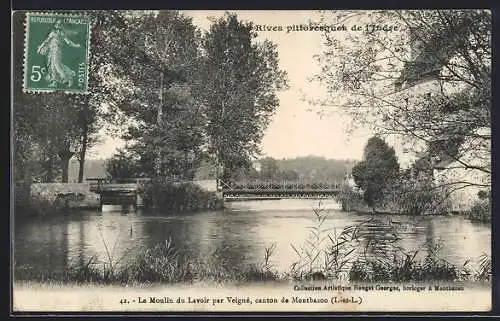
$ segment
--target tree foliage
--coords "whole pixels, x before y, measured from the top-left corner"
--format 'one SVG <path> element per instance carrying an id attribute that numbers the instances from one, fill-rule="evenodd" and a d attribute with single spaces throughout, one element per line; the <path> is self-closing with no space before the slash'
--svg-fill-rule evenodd
<path id="1" fill-rule="evenodd" d="M 127 21 L 128 25 L 123 52 L 116 53 L 122 65 L 116 75 L 122 85 L 127 84 L 115 98 L 114 109 L 127 118 L 129 125 L 123 138 L 131 142 L 129 149 L 138 155 L 142 172 L 150 176 L 164 176 L 191 179 L 202 157 L 204 117 L 197 96 L 199 48 L 199 34 L 190 19 L 174 11 L 163 11 L 129 16 Z"/>
<path id="2" fill-rule="evenodd" d="M 101 105 L 109 93 L 107 82 L 102 76 L 103 68 L 113 63 L 110 57 L 115 42 L 111 41 L 113 35 L 117 35 L 122 27 L 120 13 L 112 11 L 99 11 L 79 12 L 90 16 L 92 25 L 91 56 L 89 75 L 89 95 L 76 95 L 57 93 L 27 94 L 22 91 L 23 73 L 23 49 L 25 12 L 19 11 L 13 15 L 15 40 L 14 45 L 15 68 L 14 77 L 14 133 L 16 141 L 15 152 L 17 179 L 22 179 L 52 182 L 61 174 L 61 180 L 66 183 L 68 179 L 68 166 L 71 158 L 76 155 L 80 162 L 79 182 L 83 180 L 83 167 L 87 149 L 97 142 L 97 132 L 101 125 L 102 115 Z"/>
<path id="3" fill-rule="evenodd" d="M 253 156 L 259 152 L 259 144 L 270 119 L 279 104 L 277 92 L 287 86 L 286 73 L 279 69 L 276 45 L 268 41 L 259 43 L 255 41 L 256 34 L 252 29 L 252 23 L 240 22 L 235 14 L 226 14 L 226 16 L 213 21 L 209 31 L 204 35 L 203 44 L 203 50 L 204 54 L 201 72 L 203 88 L 200 92 L 203 103 L 206 107 L 208 148 L 211 154 L 213 154 L 222 168 L 222 178 L 228 180 L 235 169 L 248 167 Z"/>
<path id="4" fill-rule="evenodd" d="M 385 190 L 389 188 L 397 178 L 399 173 L 399 164 L 393 148 L 387 145 L 385 141 L 378 136 L 373 136 L 368 141 L 365 147 L 364 152 L 363 160 L 355 165 L 352 169 L 352 175 L 357 186 L 363 190 L 363 196 L 365 201 L 369 206 L 373 207 L 379 204 L 383 199 L 385 194 Z"/>
<path id="5" fill-rule="evenodd" d="M 425 157 L 418 160 L 409 168 L 401 172 L 398 178 L 391 185 L 386 188 L 386 193 L 384 202 L 386 206 L 393 207 L 394 211 L 401 214 L 412 215 L 444 214 L 448 213 L 450 204 L 447 195 L 448 192 L 446 187 L 436 184 L 432 174 L 432 162 L 429 157 Z"/>
<path id="6" fill-rule="evenodd" d="M 120 151 L 110 164 L 110 171 L 119 176 L 124 160 L 128 157 L 137 163 L 136 174 L 192 180 L 201 161 L 212 162 L 214 158 L 223 166 L 225 175 L 250 170 L 250 160 L 257 154 L 260 141 L 271 116 L 278 105 L 277 92 L 286 87 L 286 74 L 279 69 L 276 46 L 268 41 L 256 43 L 251 23 L 240 22 L 234 14 L 214 21 L 209 31 L 203 34 L 194 26 L 191 19 L 176 11 L 151 11 L 139 12 L 117 11 L 78 11 L 92 19 L 91 57 L 88 95 L 70 95 L 58 93 L 35 95 L 22 93 L 23 12 L 14 17 L 16 65 L 14 110 L 15 114 L 16 160 L 20 161 L 20 177 L 39 176 L 40 180 L 53 181 L 61 169 L 63 181 L 67 181 L 69 161 L 76 155 L 80 165 L 79 181 L 83 180 L 83 172 L 87 150 L 99 140 L 98 130 L 105 124 L 117 125 L 119 132 L 127 142 L 126 155 Z"/>
<path id="7" fill-rule="evenodd" d="M 107 124 L 106 119 L 110 117 L 104 106 L 105 103 L 111 99 L 114 87 L 109 85 L 109 80 L 107 76 L 107 71 L 112 68 L 118 65 L 118 62 L 112 53 L 120 50 L 121 46 L 120 35 L 125 31 L 125 18 L 123 12 L 115 11 L 96 10 L 94 11 L 85 11 L 81 13 L 90 17 L 92 31 L 90 40 L 91 48 L 91 52 L 88 76 L 88 82 L 89 93 L 83 97 L 75 96 L 74 98 L 78 100 L 75 106 L 78 119 L 76 125 L 80 132 L 78 151 L 76 155 L 79 162 L 79 170 L 78 181 L 82 183 L 84 174 L 85 162 L 87 151 L 99 141 L 98 132 L 103 125 Z"/>
<path id="8" fill-rule="evenodd" d="M 105 164 L 107 176 L 115 180 L 120 180 L 133 178 L 138 176 L 137 162 L 133 155 L 125 150 L 119 150 L 111 159 L 107 160 Z"/>
<path id="9" fill-rule="evenodd" d="M 363 31 L 342 33 L 345 39 L 340 39 L 337 33 L 325 34 L 325 51 L 317 57 L 323 69 L 317 78 L 329 90 L 326 101 L 315 102 L 324 110 L 332 106 L 351 115 L 356 125 L 370 127 L 379 133 L 399 136 L 416 155 L 423 151 L 429 152 L 437 160 L 450 159 L 465 169 L 473 169 L 488 175 L 490 171 L 491 83 L 491 12 L 486 10 L 405 10 L 407 11 L 325 12 L 322 22 L 331 24 L 384 25 L 397 26 L 399 30 L 387 32 L 363 28 Z"/>

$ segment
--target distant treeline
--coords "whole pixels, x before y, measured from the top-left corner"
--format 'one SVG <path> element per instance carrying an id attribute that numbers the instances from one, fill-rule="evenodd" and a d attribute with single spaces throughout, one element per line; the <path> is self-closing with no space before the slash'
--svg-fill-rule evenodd
<path id="1" fill-rule="evenodd" d="M 286 172 L 295 171 L 298 173 L 299 178 L 322 181 L 331 179 L 340 180 L 344 179 L 346 171 L 348 171 L 355 164 L 356 160 L 349 160 L 327 159 L 322 157 L 312 156 L 308 156 L 304 157 L 299 157 L 291 159 L 282 159 L 277 161 L 280 169 Z"/>
<path id="2" fill-rule="evenodd" d="M 293 158 L 277 159 L 270 157 L 266 157 L 254 162 L 252 167 L 235 174 L 235 179 L 248 179 L 279 180 L 283 179 L 290 180 L 303 180 L 320 181 L 343 180 L 345 176 L 346 171 L 350 170 L 356 161 L 352 160 L 327 159 L 323 157 L 315 156 L 303 156 Z M 215 177 L 214 166 L 204 161 L 201 165 L 196 176 L 199 179 L 209 179 Z"/>
<path id="3" fill-rule="evenodd" d="M 340 180 L 344 179 L 345 173 L 348 170 L 354 165 L 355 161 L 351 160 L 327 159 L 323 157 L 313 156 L 295 157 L 297 158 L 276 159 L 269 157 L 264 158 L 254 164 L 252 168 L 245 171 L 243 169 L 237 176 L 242 179 L 244 178 L 251 179 L 284 179 L 293 180 L 297 179 L 304 180 L 314 180 L 321 181 Z M 106 166 L 107 160 L 101 159 L 88 159 L 85 164 L 85 177 L 89 178 L 102 177 L 107 177 Z M 206 162 L 202 162 L 194 178 L 200 180 L 207 179 L 214 179 L 216 176 L 215 165 Z M 70 162 L 69 171 L 69 182 L 76 181 L 78 177 L 78 162 L 75 160 Z"/>

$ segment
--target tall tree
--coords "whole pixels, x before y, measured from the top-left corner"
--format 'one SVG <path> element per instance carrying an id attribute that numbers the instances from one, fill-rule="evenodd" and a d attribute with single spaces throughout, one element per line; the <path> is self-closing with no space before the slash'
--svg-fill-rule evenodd
<path id="1" fill-rule="evenodd" d="M 24 11 L 18 11 L 13 16 L 14 44 L 14 86 L 13 91 L 14 135 L 15 139 L 14 152 L 16 164 L 15 173 L 15 178 L 30 181 L 34 178 L 40 181 L 53 182 L 59 174 L 59 168 L 62 172 L 62 181 L 67 183 L 67 178 L 69 161 L 73 154 L 78 135 L 75 124 L 76 120 L 75 108 L 72 100 L 74 96 L 61 93 L 47 93 L 29 94 L 22 91 L 23 79 L 24 22 L 26 14 Z"/>
<path id="2" fill-rule="evenodd" d="M 90 43 L 91 51 L 88 82 L 89 94 L 81 97 L 77 97 L 76 105 L 77 109 L 77 123 L 80 133 L 79 149 L 76 155 L 79 163 L 78 182 L 83 182 L 85 161 L 87 151 L 100 140 L 97 135 L 99 130 L 109 116 L 104 109 L 104 104 L 112 100 L 112 94 L 115 87 L 110 81 L 109 70 L 122 67 L 123 63 L 120 55 L 113 53 L 122 52 L 124 43 L 122 36 L 126 28 L 124 12 L 118 11 L 95 10 L 81 13 L 90 16 L 92 29 Z"/>
<path id="3" fill-rule="evenodd" d="M 325 13 L 322 23 L 354 24 L 368 27 L 358 32 L 343 33 L 345 39 L 339 39 L 335 33 L 325 34 L 326 50 L 318 57 L 323 69 L 317 79 L 328 88 L 328 100 L 319 103 L 322 110 L 332 106 L 351 115 L 356 125 L 369 126 L 379 133 L 401 136 L 414 152 L 430 151 L 433 157 L 451 159 L 464 169 L 470 169 L 489 176 L 490 170 L 491 132 L 491 12 L 487 10 L 436 10 L 402 11 L 339 12 Z M 397 30 L 376 30 L 374 26 L 396 26 Z M 475 182 L 470 184 L 485 184 Z"/>
<path id="4" fill-rule="evenodd" d="M 252 157 L 259 152 L 259 144 L 272 115 L 275 111 L 279 103 L 277 92 L 287 87 L 287 74 L 279 69 L 276 45 L 268 41 L 258 43 L 255 38 L 257 34 L 252 30 L 252 23 L 240 22 L 236 15 L 227 13 L 224 17 L 214 20 L 209 30 L 204 37 L 203 46 L 204 58 L 201 70 L 203 88 L 200 92 L 203 103 L 206 107 L 206 116 L 208 120 L 207 134 L 209 150 L 215 157 L 221 169 L 220 177 L 224 180 L 230 180 L 232 172 L 236 172 L 240 168 L 249 168 Z"/>
<path id="5" fill-rule="evenodd" d="M 33 109 L 39 108 L 38 129 L 39 136 L 42 141 L 40 143 L 47 148 L 49 161 L 48 178 L 48 182 L 53 181 L 53 157 L 58 156 L 60 161 L 59 165 L 61 169 L 61 180 L 64 184 L 68 182 L 68 169 L 70 160 L 75 154 L 78 147 L 80 132 L 77 125 L 78 120 L 75 103 L 75 98 L 62 93 L 49 93 L 40 98 L 40 105 Z"/>
<path id="6" fill-rule="evenodd" d="M 128 15 L 127 21 L 128 27 L 126 34 L 127 46 L 122 54 L 124 66 L 118 74 L 120 81 L 128 87 L 118 99 L 117 105 L 120 112 L 131 120 L 124 136 L 126 140 L 131 141 L 130 148 L 139 156 L 143 171 L 152 176 L 191 178 L 202 156 L 203 130 L 203 118 L 202 107 L 197 98 L 197 76 L 200 36 L 190 18 L 175 11 L 162 11 Z"/>
<path id="7" fill-rule="evenodd" d="M 115 63 L 111 58 L 110 52 L 116 51 L 116 47 L 121 41 L 111 41 L 111 36 L 116 37 L 121 34 L 118 30 L 124 26 L 120 22 L 120 13 L 109 11 L 91 11 L 78 13 L 91 16 L 93 28 L 91 43 L 91 58 L 89 74 L 89 95 L 72 95 L 57 93 L 28 94 L 22 92 L 23 62 L 22 46 L 24 37 L 24 29 L 22 24 L 25 18 L 25 12 L 16 12 L 13 18 L 14 22 L 15 38 L 14 51 L 19 53 L 15 55 L 17 60 L 15 73 L 14 98 L 14 120 L 16 143 L 15 149 L 18 160 L 23 153 L 25 157 L 31 158 L 30 163 L 44 163 L 45 173 L 26 173 L 26 177 L 36 174 L 44 181 L 54 181 L 59 168 L 62 173 L 62 181 L 67 183 L 69 160 L 77 154 L 80 164 L 78 181 L 83 181 L 83 171 L 86 152 L 91 145 L 97 141 L 96 134 L 99 128 L 99 122 L 102 118 L 101 107 L 111 89 L 107 80 L 103 75 L 103 68 Z M 20 164 L 20 171 L 24 166 Z M 27 141 L 28 136 L 32 141 Z"/>
<path id="8" fill-rule="evenodd" d="M 399 164 L 393 148 L 387 145 L 385 141 L 378 136 L 373 136 L 368 141 L 364 150 L 363 160 L 355 165 L 352 169 L 352 175 L 357 186 L 363 190 L 363 196 L 365 201 L 369 206 L 373 207 L 383 200 L 385 190 L 393 184 L 398 176 L 399 170 Z"/>

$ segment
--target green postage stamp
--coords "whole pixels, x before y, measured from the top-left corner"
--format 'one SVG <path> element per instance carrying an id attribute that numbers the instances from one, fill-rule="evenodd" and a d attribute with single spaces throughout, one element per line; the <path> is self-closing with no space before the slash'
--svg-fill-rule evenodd
<path id="1" fill-rule="evenodd" d="M 68 93 L 87 93 L 88 89 L 89 51 L 90 37 L 90 18 L 83 15 L 39 13 L 27 13 L 25 29 L 24 78 L 24 91 L 29 93 L 62 91 Z"/>

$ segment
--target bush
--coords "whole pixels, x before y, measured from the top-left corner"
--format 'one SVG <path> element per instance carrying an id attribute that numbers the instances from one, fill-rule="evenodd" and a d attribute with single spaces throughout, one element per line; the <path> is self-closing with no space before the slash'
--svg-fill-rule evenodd
<path id="1" fill-rule="evenodd" d="M 369 207 L 366 204 L 363 199 L 363 195 L 355 190 L 350 186 L 346 184 L 343 184 L 340 193 L 336 196 L 336 200 L 342 205 L 342 210 L 347 212 L 352 211 L 369 211 Z"/>
<path id="2" fill-rule="evenodd" d="M 120 180 L 136 177 L 139 171 L 136 161 L 131 154 L 123 150 L 119 150 L 112 158 L 106 161 L 106 174 L 113 179 Z"/>
<path id="3" fill-rule="evenodd" d="M 425 173 L 420 173 L 416 175 L 403 175 L 388 188 L 384 202 L 384 206 L 388 208 L 392 212 L 408 215 L 427 215 L 444 214 L 448 212 L 449 208 L 449 203 L 446 197 L 446 192 L 444 188 L 437 187 L 434 183 L 432 176 Z"/>
<path id="4" fill-rule="evenodd" d="M 484 200 L 485 199 L 481 200 L 475 201 L 470 210 L 466 215 L 471 221 L 478 222 L 487 222 L 485 223 L 491 222 L 491 201 L 490 199 Z"/>
<path id="5" fill-rule="evenodd" d="M 65 208 L 64 202 L 52 201 L 39 196 L 30 195 L 29 187 L 21 186 L 16 184 L 14 191 L 14 212 L 16 217 L 37 216 L 47 216 L 52 215 L 58 213 Z"/>
<path id="6" fill-rule="evenodd" d="M 172 211 L 176 212 L 183 211 L 192 211 L 199 210 L 216 209 L 220 206 L 220 202 L 216 198 L 215 193 L 205 191 L 200 187 L 192 183 L 180 183 L 164 181 L 153 181 L 147 183 L 139 192 L 143 199 L 144 207 L 148 209 Z"/>

